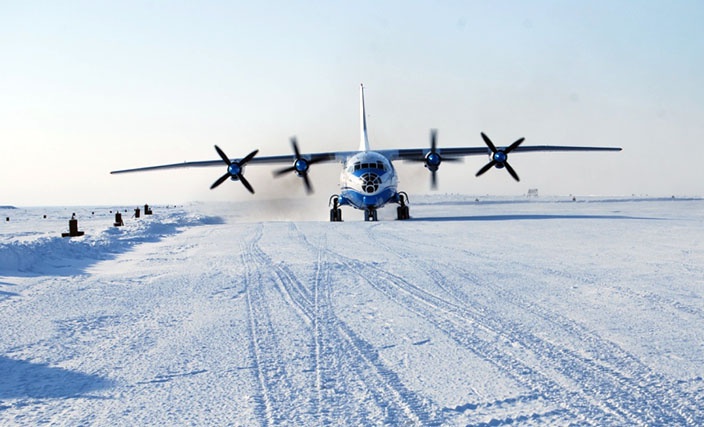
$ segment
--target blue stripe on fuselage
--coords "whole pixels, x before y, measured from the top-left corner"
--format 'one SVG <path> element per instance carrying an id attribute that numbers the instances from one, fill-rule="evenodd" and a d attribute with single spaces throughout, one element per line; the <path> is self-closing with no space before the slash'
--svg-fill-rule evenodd
<path id="1" fill-rule="evenodd" d="M 390 201 L 395 200 L 396 194 L 396 188 L 387 188 L 375 194 L 369 194 L 363 193 L 348 187 L 341 189 L 340 205 L 349 205 L 359 209 L 375 208 L 380 208 Z"/>

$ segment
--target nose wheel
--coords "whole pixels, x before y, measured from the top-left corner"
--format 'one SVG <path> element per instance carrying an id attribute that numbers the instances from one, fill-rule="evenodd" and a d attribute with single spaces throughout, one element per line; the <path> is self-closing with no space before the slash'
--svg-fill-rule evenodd
<path id="1" fill-rule="evenodd" d="M 376 221 L 378 220 L 377 215 L 377 210 L 373 208 L 369 208 L 365 209 L 365 221 Z"/>

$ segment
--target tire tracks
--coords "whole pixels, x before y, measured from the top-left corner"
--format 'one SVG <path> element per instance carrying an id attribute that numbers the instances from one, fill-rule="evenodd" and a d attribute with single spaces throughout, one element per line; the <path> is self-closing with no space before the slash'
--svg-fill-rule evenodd
<path id="1" fill-rule="evenodd" d="M 562 329 L 586 344 L 593 357 L 586 357 L 567 348 L 550 342 L 537 336 L 520 325 L 502 318 L 488 307 L 479 305 L 457 288 L 449 286 L 447 277 L 434 266 L 397 247 L 381 241 L 381 237 L 370 228 L 369 236 L 390 253 L 396 254 L 401 262 L 412 263 L 415 268 L 419 267 L 431 277 L 435 285 L 464 307 L 470 306 L 471 310 L 453 310 L 450 302 L 442 301 L 411 284 L 386 272 L 380 272 L 398 285 L 399 290 L 415 295 L 417 299 L 451 312 L 472 322 L 476 322 L 504 337 L 508 337 L 518 343 L 538 361 L 541 368 L 549 370 L 548 378 L 556 374 L 569 380 L 581 390 L 577 394 L 564 390 L 558 394 L 560 402 L 569 402 L 569 407 L 575 408 L 575 399 L 592 402 L 588 405 L 577 404 L 581 414 L 591 420 L 613 414 L 620 418 L 609 422 L 624 422 L 646 425 L 661 423 L 672 425 L 687 425 L 702 419 L 694 396 L 678 391 L 674 384 L 662 375 L 654 372 L 633 356 L 618 346 L 602 339 L 575 322 L 544 308 L 524 300 L 498 287 L 483 283 L 475 274 L 460 267 L 444 265 L 445 270 L 454 270 L 457 276 L 478 286 L 489 287 L 503 300 L 547 321 L 554 326 Z M 647 411 L 642 410 L 644 400 L 648 402 Z"/>
<path id="2" fill-rule="evenodd" d="M 261 394 L 256 402 L 261 424 L 272 425 L 293 420 L 301 424 L 336 425 L 340 420 L 362 424 L 440 425 L 442 413 L 429 402 L 406 388 L 395 373 L 384 364 L 375 348 L 360 337 L 335 315 L 331 294 L 333 267 L 327 259 L 327 252 L 309 243 L 294 225 L 292 230 L 315 256 L 314 279 L 309 286 L 298 278 L 286 262 L 276 262 L 261 249 L 264 231 L 261 223 L 253 238 L 242 245 L 242 262 L 247 266 L 245 291 L 250 322 L 250 345 Z M 278 335 L 262 287 L 269 283 L 277 287 L 283 298 L 306 326 L 309 336 L 308 364 L 311 369 L 301 373 L 290 372 L 279 356 L 291 344 L 286 341 L 285 330 Z M 303 381 L 304 385 L 291 393 L 292 387 Z"/>

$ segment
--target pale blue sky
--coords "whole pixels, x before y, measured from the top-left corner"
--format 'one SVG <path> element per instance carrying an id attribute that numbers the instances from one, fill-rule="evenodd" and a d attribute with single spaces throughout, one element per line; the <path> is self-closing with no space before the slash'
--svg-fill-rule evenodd
<path id="1" fill-rule="evenodd" d="M 207 187 L 225 171 L 217 168 L 111 176 L 109 170 L 156 164 L 217 158 L 212 146 L 216 143 L 234 158 L 260 147 L 262 155 L 288 153 L 290 135 L 297 135 L 303 151 L 355 150 L 358 139 L 358 83 L 366 83 L 371 148 L 427 146 L 429 128 L 438 128 L 441 146 L 482 146 L 481 130 L 504 146 L 523 136 L 527 144 L 620 145 L 622 153 L 562 154 L 515 154 L 510 161 L 523 180 L 516 184 L 505 171 L 493 170 L 478 179 L 473 175 L 488 159 L 469 157 L 464 163 L 441 166 L 439 191 L 475 194 L 524 194 L 528 188 L 539 188 L 542 194 L 655 195 L 704 195 L 704 86 L 704 4 L 700 1 L 522 1 L 256 2 L 104 2 L 0 1 L 0 205 L 172 203 L 194 200 L 244 200 L 250 196 L 237 182 L 211 191 Z M 292 176 L 274 181 L 268 166 L 252 166 L 246 172 L 259 197 L 304 195 L 302 184 Z M 429 192 L 429 175 L 422 165 L 399 165 L 401 188 L 412 194 Z M 317 165 L 310 174 L 321 201 L 337 189 L 338 165 Z"/>

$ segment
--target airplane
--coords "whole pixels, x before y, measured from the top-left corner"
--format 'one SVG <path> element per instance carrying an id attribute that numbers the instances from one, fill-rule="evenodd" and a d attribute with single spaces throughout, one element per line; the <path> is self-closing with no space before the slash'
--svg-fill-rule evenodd
<path id="1" fill-rule="evenodd" d="M 273 171 L 274 176 L 278 177 L 292 172 L 302 179 L 306 191 L 309 195 L 313 190 L 308 176 L 310 166 L 319 163 L 341 162 L 343 166 L 340 177 L 340 194 L 331 195 L 329 202 L 331 223 L 343 221 L 341 207 L 347 206 L 364 211 L 364 221 L 378 221 L 377 210 L 388 204 L 397 204 L 397 220 L 410 219 L 408 194 L 397 189 L 398 177 L 392 162 L 398 160 L 422 163 L 429 170 L 432 189 L 437 187 L 437 172 L 441 163 L 460 161 L 464 156 L 489 155 L 489 161 L 475 175 L 480 176 L 492 168 L 505 169 L 517 182 L 521 179 L 508 162 L 508 154 L 515 152 L 558 151 L 622 151 L 620 147 L 547 146 L 521 146 L 525 138 L 520 138 L 506 147 L 497 147 L 485 133 L 480 132 L 486 147 L 459 147 L 437 148 L 437 130 L 430 130 L 430 148 L 411 148 L 371 150 L 368 136 L 364 95 L 364 84 L 360 88 L 360 140 L 358 151 L 338 151 L 304 154 L 300 152 L 296 137 L 290 139 L 293 155 L 282 155 L 254 157 L 259 153 L 257 148 L 242 158 L 229 158 L 222 149 L 214 145 L 220 160 L 194 161 L 111 171 L 116 174 L 193 167 L 209 167 L 226 165 L 226 172 L 211 185 L 211 191 L 228 179 L 240 182 L 253 195 L 255 190 L 243 174 L 246 165 L 290 163 L 290 166 Z"/>

